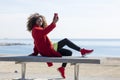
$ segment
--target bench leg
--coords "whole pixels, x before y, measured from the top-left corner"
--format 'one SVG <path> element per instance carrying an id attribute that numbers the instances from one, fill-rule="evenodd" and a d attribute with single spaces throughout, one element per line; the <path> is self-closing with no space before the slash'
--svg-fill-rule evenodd
<path id="1" fill-rule="evenodd" d="M 79 80 L 79 64 L 75 64 L 74 67 L 74 80 Z"/>
<path id="2" fill-rule="evenodd" d="M 26 67 L 26 63 L 21 63 L 21 80 L 25 80 Z"/>

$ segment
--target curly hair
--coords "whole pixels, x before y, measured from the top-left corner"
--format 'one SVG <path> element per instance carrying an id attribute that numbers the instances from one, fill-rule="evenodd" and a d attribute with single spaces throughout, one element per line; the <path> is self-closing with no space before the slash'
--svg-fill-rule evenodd
<path id="1" fill-rule="evenodd" d="M 27 26 L 27 30 L 31 32 L 31 31 L 36 23 L 37 19 L 41 18 L 42 20 L 42 24 L 39 26 L 43 28 L 47 27 L 47 23 L 45 17 L 41 15 L 38 14 L 40 13 L 35 13 L 29 16 L 31 17 L 28 17 Z"/>

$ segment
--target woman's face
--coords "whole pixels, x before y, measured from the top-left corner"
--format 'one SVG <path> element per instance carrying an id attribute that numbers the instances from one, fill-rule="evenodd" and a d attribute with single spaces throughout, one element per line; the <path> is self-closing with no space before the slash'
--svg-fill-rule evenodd
<path id="1" fill-rule="evenodd" d="M 43 23 L 41 18 L 38 18 L 36 22 L 37 25 L 41 26 L 42 24 Z"/>

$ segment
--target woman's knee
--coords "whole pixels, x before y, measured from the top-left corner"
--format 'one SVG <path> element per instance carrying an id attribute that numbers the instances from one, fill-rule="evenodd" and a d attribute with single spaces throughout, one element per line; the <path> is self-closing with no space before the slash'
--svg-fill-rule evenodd
<path id="1" fill-rule="evenodd" d="M 65 38 L 63 39 L 64 43 L 66 43 L 70 40 L 67 38 Z"/>
<path id="2" fill-rule="evenodd" d="M 67 41 L 68 41 L 68 38 L 65 38 L 62 40 Z"/>

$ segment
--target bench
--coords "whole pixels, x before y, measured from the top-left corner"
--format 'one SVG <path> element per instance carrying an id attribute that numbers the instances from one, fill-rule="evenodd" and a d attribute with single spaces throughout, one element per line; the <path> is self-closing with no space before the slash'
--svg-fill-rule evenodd
<path id="1" fill-rule="evenodd" d="M 21 79 L 19 80 L 27 80 L 25 79 L 26 67 L 26 62 L 47 62 L 62 63 L 70 63 L 74 65 L 74 80 L 79 80 L 79 65 L 80 63 L 93 64 L 100 64 L 100 59 L 98 58 L 91 58 L 93 57 L 89 58 L 75 57 L 48 57 L 34 56 L 10 56 L 12 57 L 8 56 L 10 57 L 0 57 L 0 61 L 7 61 L 12 62 L 10 61 L 14 62 L 22 64 L 21 65 Z"/>

